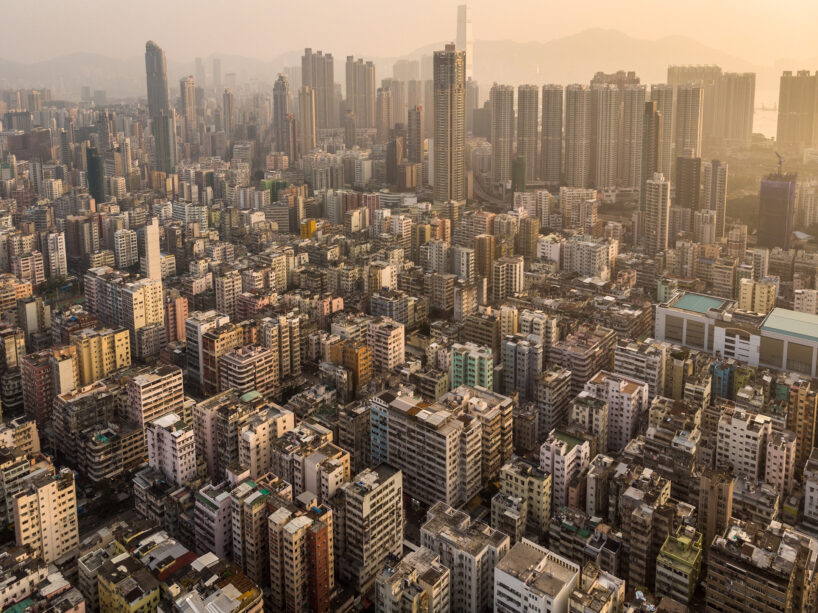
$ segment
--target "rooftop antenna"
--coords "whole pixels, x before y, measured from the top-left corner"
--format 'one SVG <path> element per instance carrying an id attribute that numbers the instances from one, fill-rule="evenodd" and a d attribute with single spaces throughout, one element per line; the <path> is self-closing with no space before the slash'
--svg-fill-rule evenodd
<path id="1" fill-rule="evenodd" d="M 782 155 L 776 151 L 775 154 L 777 156 L 778 160 L 778 176 L 782 175 L 782 169 L 784 161 L 784 159 Z"/>

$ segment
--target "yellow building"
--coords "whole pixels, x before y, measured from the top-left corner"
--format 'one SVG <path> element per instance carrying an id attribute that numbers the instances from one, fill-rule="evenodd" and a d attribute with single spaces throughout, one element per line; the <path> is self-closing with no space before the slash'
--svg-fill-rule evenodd
<path id="1" fill-rule="evenodd" d="M 99 595 L 99 613 L 155 613 L 160 599 L 160 584 L 145 567 L 128 553 L 121 553 L 107 561 L 100 567 L 97 579 Z"/>
<path id="2" fill-rule="evenodd" d="M 527 516 L 525 521 L 529 528 L 541 534 L 547 530 L 551 514 L 552 482 L 552 475 L 521 460 L 515 460 L 504 465 L 500 470 L 500 492 L 508 496 L 524 499 L 527 503 Z"/>
<path id="3" fill-rule="evenodd" d="M 755 281 L 751 279 L 741 279 L 739 283 L 739 301 L 738 308 L 741 310 L 764 314 L 769 313 L 775 306 L 777 290 L 776 284 L 770 280 Z"/>
<path id="4" fill-rule="evenodd" d="M 300 227 L 300 234 L 301 238 L 311 238 L 316 230 L 316 219 L 306 219 L 301 222 Z"/>
<path id="5" fill-rule="evenodd" d="M 80 384 L 84 386 L 92 383 L 106 376 L 117 369 L 131 365 L 130 337 L 128 330 L 124 328 L 114 329 L 103 328 L 93 329 L 88 328 L 70 335 L 70 343 L 77 348 Z"/>

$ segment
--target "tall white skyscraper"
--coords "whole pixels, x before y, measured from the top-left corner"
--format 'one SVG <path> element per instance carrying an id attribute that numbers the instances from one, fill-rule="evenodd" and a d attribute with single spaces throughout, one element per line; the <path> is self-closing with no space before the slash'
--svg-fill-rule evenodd
<path id="1" fill-rule="evenodd" d="M 616 186 L 619 125 L 620 95 L 618 87 L 612 84 L 596 84 L 591 87 L 592 113 L 592 151 L 591 158 L 593 186 L 599 189 L 611 188 Z"/>
<path id="2" fill-rule="evenodd" d="M 591 182 L 591 166 L 590 162 L 591 144 L 591 92 L 588 85 L 574 84 L 566 87 L 565 96 L 565 182 L 568 187 L 589 187 Z"/>
<path id="3" fill-rule="evenodd" d="M 623 101 L 623 106 L 618 174 L 618 183 L 621 187 L 632 188 L 637 188 L 640 182 L 642 154 L 642 140 L 646 94 L 646 89 L 644 85 L 631 85 L 625 86 L 622 91 Z"/>
<path id="4" fill-rule="evenodd" d="M 563 86 L 550 84 L 543 86 L 542 91 L 541 178 L 548 186 L 557 186 L 561 183 L 562 165 L 562 140 L 563 118 Z"/>
<path id="5" fill-rule="evenodd" d="M 684 156 L 687 150 L 692 150 L 694 157 L 701 155 L 702 128 L 703 114 L 703 91 L 701 86 L 697 84 L 686 84 L 678 86 L 677 95 L 675 130 L 675 145 L 674 158 Z"/>
<path id="6" fill-rule="evenodd" d="M 142 275 L 153 280 L 161 280 L 161 260 L 159 234 L 159 223 L 157 218 L 152 218 L 145 226 L 142 230 L 142 244 L 141 271 Z"/>
<path id="7" fill-rule="evenodd" d="M 444 50 L 435 52 L 433 61 L 434 73 L 433 87 L 434 117 L 434 143 L 432 152 L 434 195 L 434 202 L 441 204 L 449 201 L 466 202 L 465 152 L 465 95 L 466 85 L 465 76 L 466 52 L 456 50 L 455 45 L 447 44 Z"/>
<path id="8" fill-rule="evenodd" d="M 511 161 L 513 153 L 514 129 L 514 90 L 512 86 L 495 84 L 490 91 L 492 162 L 492 182 L 497 183 L 505 183 L 511 179 Z"/>
<path id="9" fill-rule="evenodd" d="M 643 227 L 640 232 L 645 250 L 648 254 L 652 255 L 666 250 L 668 246 L 669 216 L 670 208 L 670 183 L 662 173 L 654 173 L 653 178 L 646 181 L 645 210 Z"/>
<path id="10" fill-rule="evenodd" d="M 471 12 L 468 5 L 458 5 L 457 32 L 456 44 L 458 49 L 466 52 L 466 79 L 473 78 L 473 68 L 474 60 L 472 23 Z"/>
<path id="11" fill-rule="evenodd" d="M 517 133 L 517 155 L 525 156 L 526 176 L 526 182 L 529 183 L 537 179 L 539 168 L 537 157 L 538 144 L 537 139 L 538 134 L 539 88 L 534 85 L 519 85 L 518 90 Z"/>
<path id="12" fill-rule="evenodd" d="M 673 158 L 673 130 L 674 126 L 673 117 L 673 86 L 664 84 L 655 84 L 651 86 L 651 101 L 657 102 L 657 109 L 661 116 L 661 140 L 662 138 L 660 161 L 658 171 L 669 177 L 671 172 L 671 162 Z"/>
<path id="13" fill-rule="evenodd" d="M 704 193 L 703 208 L 716 212 L 716 238 L 717 240 L 725 236 L 726 208 L 726 196 L 728 165 L 717 160 L 713 160 L 704 164 Z"/>

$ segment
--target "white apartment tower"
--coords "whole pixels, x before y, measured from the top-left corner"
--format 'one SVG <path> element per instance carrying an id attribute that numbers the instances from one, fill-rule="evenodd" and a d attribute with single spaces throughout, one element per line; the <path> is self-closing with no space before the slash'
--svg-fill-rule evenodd
<path id="1" fill-rule="evenodd" d="M 590 187 L 591 181 L 591 158 L 592 116 L 591 91 L 589 86 L 581 84 L 568 85 L 565 91 L 565 168 L 564 179 L 567 186 L 578 188 Z"/>

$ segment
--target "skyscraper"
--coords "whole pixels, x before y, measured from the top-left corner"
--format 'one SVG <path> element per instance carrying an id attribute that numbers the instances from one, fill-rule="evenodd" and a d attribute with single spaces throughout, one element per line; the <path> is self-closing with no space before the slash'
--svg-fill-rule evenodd
<path id="1" fill-rule="evenodd" d="M 305 154 L 310 152 L 317 147 L 317 135 L 316 102 L 315 92 L 311 87 L 304 85 L 299 91 L 300 144 L 300 149 Z"/>
<path id="2" fill-rule="evenodd" d="M 674 142 L 675 150 L 674 157 L 684 157 L 686 150 L 692 150 L 695 156 L 700 156 L 701 152 L 703 112 L 703 92 L 702 87 L 696 84 L 685 84 L 679 86 L 677 90 L 675 137 Z"/>
<path id="3" fill-rule="evenodd" d="M 273 88 L 273 132 L 276 145 L 277 151 L 282 152 L 286 152 L 287 136 L 287 115 L 289 112 L 289 99 L 290 93 L 289 86 L 289 82 L 285 74 L 279 74 Z"/>
<path id="4" fill-rule="evenodd" d="M 159 223 L 158 219 L 154 217 L 140 230 L 141 271 L 143 276 L 152 279 L 161 281 L 162 277 L 161 272 L 161 260 L 159 236 Z"/>
<path id="5" fill-rule="evenodd" d="M 415 163 L 420 163 L 423 161 L 424 135 L 423 127 L 424 119 L 423 117 L 424 109 L 423 105 L 417 105 L 409 109 L 408 113 L 407 148 L 407 157 L 410 162 Z"/>
<path id="6" fill-rule="evenodd" d="M 726 231 L 726 196 L 728 169 L 727 163 L 723 163 L 718 160 L 714 160 L 704 165 L 704 179 L 703 208 L 716 212 L 716 239 L 724 238 Z"/>
<path id="7" fill-rule="evenodd" d="M 612 188 L 616 186 L 620 103 L 620 92 L 616 85 L 610 84 L 596 84 L 591 86 L 592 113 L 591 128 L 592 149 L 591 158 L 591 164 L 592 186 L 598 189 Z"/>
<path id="8" fill-rule="evenodd" d="M 704 132 L 705 138 L 711 136 L 725 142 L 748 146 L 751 140 L 753 124 L 756 77 L 755 73 L 723 73 L 716 83 L 714 118 L 712 134 Z"/>
<path id="9" fill-rule="evenodd" d="M 646 89 L 644 85 L 628 84 L 621 91 L 623 108 L 620 135 L 618 174 L 618 185 L 627 188 L 635 188 L 639 186 L 641 177 L 642 145 L 642 135 L 644 127 L 644 115 L 646 95 Z"/>
<path id="10" fill-rule="evenodd" d="M 658 171 L 669 176 L 671 171 L 673 152 L 673 131 L 674 127 L 673 116 L 673 86 L 664 84 L 655 84 L 651 86 L 651 101 L 657 102 L 657 109 L 661 116 L 661 153 Z"/>
<path id="11" fill-rule="evenodd" d="M 186 142 L 191 142 L 193 133 L 196 126 L 196 88 L 193 76 L 188 76 L 180 79 L 180 111 L 184 118 L 184 134 Z"/>
<path id="12" fill-rule="evenodd" d="M 678 106 L 678 87 L 690 84 L 694 84 L 702 89 L 702 104 L 701 109 L 703 138 L 706 140 L 712 138 L 718 129 L 716 125 L 717 90 L 719 82 L 722 76 L 722 71 L 720 67 L 715 65 L 670 65 L 667 71 L 667 83 L 674 88 L 674 112 Z M 673 156 L 682 156 L 682 151 L 676 151 Z"/>
<path id="13" fill-rule="evenodd" d="M 157 169 L 168 173 L 173 172 L 176 162 L 176 135 L 175 116 L 169 105 L 165 53 L 154 41 L 147 41 L 145 54 L 146 68 L 148 105 L 154 139 L 154 164 Z"/>
<path id="14" fill-rule="evenodd" d="M 89 194 L 93 197 L 98 205 L 105 202 L 104 156 L 94 147 L 88 147 L 86 151 L 87 173 L 87 181 Z"/>
<path id="15" fill-rule="evenodd" d="M 347 56 L 346 61 L 346 108 L 354 113 L 358 127 L 363 128 L 375 128 L 376 83 L 374 62 L 370 61 L 364 62 L 363 58 L 357 60 L 352 56 Z"/>
<path id="16" fill-rule="evenodd" d="M 808 70 L 800 70 L 795 75 L 790 71 L 784 71 L 780 79 L 777 132 L 777 143 L 782 146 L 797 150 L 816 145 L 818 139 L 818 72 L 812 76 Z"/>
<path id="17" fill-rule="evenodd" d="M 654 173 L 659 171 L 662 157 L 663 134 L 662 136 L 663 119 L 656 100 L 652 100 L 644 104 L 642 135 L 641 157 L 639 187 L 640 193 L 640 209 L 644 210 L 645 183 Z"/>
<path id="18" fill-rule="evenodd" d="M 514 90 L 512 86 L 494 84 L 490 91 L 491 116 L 492 172 L 492 183 L 504 183 L 511 179 L 511 162 L 513 154 L 514 124 Z"/>
<path id="19" fill-rule="evenodd" d="M 226 139 L 230 141 L 233 135 L 235 119 L 235 97 L 230 89 L 225 89 L 223 95 L 223 125 Z"/>
<path id="20" fill-rule="evenodd" d="M 670 184 L 661 173 L 654 173 L 653 178 L 646 181 L 645 211 L 643 229 L 640 229 L 640 234 L 643 238 L 643 244 L 646 252 L 651 255 L 667 250 L 668 244 L 669 216 L 670 206 Z"/>
<path id="21" fill-rule="evenodd" d="M 541 179 L 549 186 L 558 186 L 561 180 L 562 168 L 562 139 L 563 117 L 563 89 L 561 85 L 550 85 L 543 85 L 542 94 Z"/>
<path id="22" fill-rule="evenodd" d="M 145 56 L 146 64 L 147 86 L 147 93 L 149 113 L 152 118 L 158 116 L 163 112 L 169 112 L 169 108 L 168 89 L 166 69 L 166 60 L 164 52 L 153 40 L 146 43 L 146 51 Z"/>
<path id="23" fill-rule="evenodd" d="M 392 96 L 393 92 L 387 89 L 378 88 L 376 99 L 376 142 L 380 144 L 386 143 L 389 139 L 390 133 L 394 125 L 393 105 L 394 101 Z"/>
<path id="24" fill-rule="evenodd" d="M 676 206 L 689 209 L 695 211 L 700 209 L 701 173 L 701 158 L 690 154 L 677 157 L 676 162 L 675 186 Z"/>
<path id="25" fill-rule="evenodd" d="M 333 128 L 337 126 L 337 119 L 338 105 L 335 98 L 334 61 L 332 54 L 324 54 L 321 50 L 314 53 L 310 48 L 306 48 L 302 61 L 302 86 L 308 86 L 314 90 L 316 123 L 316 129 Z"/>
<path id="26" fill-rule="evenodd" d="M 591 166 L 590 162 L 591 144 L 591 92 L 589 86 L 581 84 L 574 84 L 566 87 L 565 100 L 565 182 L 568 187 L 589 187 L 591 182 Z"/>
<path id="27" fill-rule="evenodd" d="M 453 200 L 459 202 L 466 202 L 465 151 L 465 52 L 456 50 L 454 45 L 448 43 L 443 51 L 436 51 L 434 55 L 434 148 L 433 152 L 434 174 L 434 202 L 440 204 Z"/>
<path id="28" fill-rule="evenodd" d="M 474 61 L 473 48 L 473 38 L 471 12 L 468 5 L 458 5 L 457 22 L 457 29 L 456 48 L 465 52 L 466 58 L 465 75 L 467 80 L 473 78 L 473 65 Z"/>
<path id="29" fill-rule="evenodd" d="M 757 246 L 770 248 L 777 247 L 789 249 L 791 245 L 794 218 L 795 200 L 797 185 L 797 176 L 793 174 L 779 174 L 775 173 L 765 178 L 761 181 L 759 212 Z"/>
<path id="30" fill-rule="evenodd" d="M 528 182 L 534 181 L 538 175 L 539 167 L 537 157 L 538 142 L 537 138 L 538 134 L 539 88 L 534 85 L 519 85 L 518 90 L 517 135 L 517 155 L 525 157 L 526 178 Z"/>

